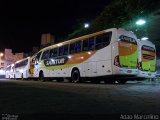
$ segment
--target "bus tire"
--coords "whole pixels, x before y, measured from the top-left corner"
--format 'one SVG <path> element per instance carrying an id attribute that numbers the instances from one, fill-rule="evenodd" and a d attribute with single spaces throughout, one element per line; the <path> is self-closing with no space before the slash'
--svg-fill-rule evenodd
<path id="1" fill-rule="evenodd" d="M 22 72 L 21 79 L 22 80 L 24 80 L 23 75 L 23 74 Z"/>
<path id="2" fill-rule="evenodd" d="M 107 84 L 114 84 L 115 82 L 115 80 L 114 80 L 108 79 L 110 80 L 105 80 L 104 83 Z"/>
<path id="3" fill-rule="evenodd" d="M 101 83 L 100 82 L 100 78 L 96 77 L 97 78 L 89 78 L 92 79 L 91 82 L 97 84 Z"/>
<path id="4" fill-rule="evenodd" d="M 73 69 L 72 71 L 71 78 L 74 83 L 79 83 L 81 80 L 80 73 L 78 69 Z"/>
<path id="5" fill-rule="evenodd" d="M 43 82 L 45 82 L 44 78 L 44 74 L 43 71 L 40 71 L 39 76 L 39 80 Z"/>
<path id="6" fill-rule="evenodd" d="M 118 80 L 116 81 L 120 84 L 124 84 L 128 81 L 126 80 Z"/>
<path id="7" fill-rule="evenodd" d="M 16 76 L 14 74 L 14 78 L 16 81 Z"/>

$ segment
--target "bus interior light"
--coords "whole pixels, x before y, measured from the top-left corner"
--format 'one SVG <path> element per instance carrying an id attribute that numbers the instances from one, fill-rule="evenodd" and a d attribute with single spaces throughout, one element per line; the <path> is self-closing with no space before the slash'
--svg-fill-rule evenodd
<path id="1" fill-rule="evenodd" d="M 92 52 L 88 52 L 89 56 L 91 53 Z"/>
<path id="2" fill-rule="evenodd" d="M 68 58 L 71 59 L 71 56 L 69 54 Z"/>

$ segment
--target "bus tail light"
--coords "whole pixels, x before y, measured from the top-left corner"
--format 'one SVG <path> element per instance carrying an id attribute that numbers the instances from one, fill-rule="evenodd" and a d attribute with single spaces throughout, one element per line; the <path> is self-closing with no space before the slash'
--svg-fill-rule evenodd
<path id="1" fill-rule="evenodd" d="M 138 69 L 141 70 L 142 70 L 142 62 L 138 62 Z"/>
<path id="2" fill-rule="evenodd" d="M 117 55 L 114 60 L 114 65 L 119 66 L 117 67 L 121 67 L 119 59 L 119 55 Z"/>

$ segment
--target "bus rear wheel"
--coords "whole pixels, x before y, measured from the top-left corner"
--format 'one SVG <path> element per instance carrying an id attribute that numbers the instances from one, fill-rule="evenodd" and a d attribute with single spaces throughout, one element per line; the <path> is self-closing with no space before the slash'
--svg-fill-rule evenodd
<path id="1" fill-rule="evenodd" d="M 39 73 L 39 80 L 43 82 L 45 82 L 44 77 L 44 75 L 42 71 Z"/>
<path id="2" fill-rule="evenodd" d="M 115 80 L 105 80 L 104 83 L 107 84 L 114 84 L 115 82 Z"/>
<path id="3" fill-rule="evenodd" d="M 126 80 L 118 80 L 116 81 L 120 84 L 124 84 L 128 81 Z"/>
<path id="4" fill-rule="evenodd" d="M 75 69 L 72 71 L 71 78 L 74 83 L 79 83 L 81 80 L 80 74 L 79 70 Z"/>

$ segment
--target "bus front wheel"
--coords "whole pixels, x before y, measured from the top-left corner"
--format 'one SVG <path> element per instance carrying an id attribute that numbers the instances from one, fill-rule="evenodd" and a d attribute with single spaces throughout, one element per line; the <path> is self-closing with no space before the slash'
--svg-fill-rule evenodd
<path id="1" fill-rule="evenodd" d="M 80 82 L 81 80 L 80 74 L 79 70 L 75 69 L 72 71 L 71 77 L 72 81 L 76 83 Z"/>
<path id="2" fill-rule="evenodd" d="M 21 80 L 25 79 L 23 77 L 23 73 L 21 76 Z"/>
<path id="3" fill-rule="evenodd" d="M 43 82 L 45 82 L 44 77 L 44 75 L 42 71 L 39 73 L 39 80 Z"/>

